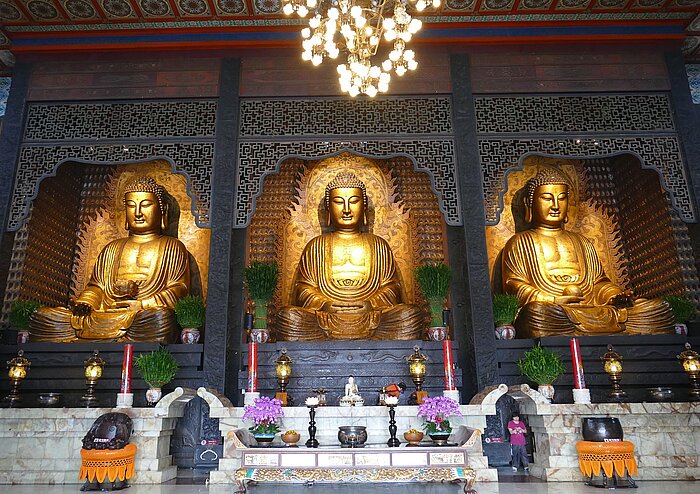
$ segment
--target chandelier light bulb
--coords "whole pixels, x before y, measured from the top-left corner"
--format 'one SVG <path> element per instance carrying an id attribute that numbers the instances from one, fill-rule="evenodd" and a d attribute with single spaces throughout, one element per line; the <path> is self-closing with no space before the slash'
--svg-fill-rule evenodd
<path id="1" fill-rule="evenodd" d="M 387 72 L 391 71 L 391 70 L 393 66 L 391 60 L 388 60 L 388 59 L 384 61 L 382 65 L 383 70 Z"/>
<path id="2" fill-rule="evenodd" d="M 396 24 L 393 18 L 388 18 L 384 20 L 383 25 L 385 29 L 386 30 L 393 30 Z"/>
<path id="3" fill-rule="evenodd" d="M 288 3 L 284 5 L 283 9 L 283 13 L 286 15 L 290 15 L 294 12 L 294 8 L 292 4 L 290 3 Z"/>
<path id="4" fill-rule="evenodd" d="M 387 72 L 382 72 L 379 76 L 379 83 L 388 85 L 388 84 L 390 80 L 390 75 L 387 70 Z"/>
<path id="5" fill-rule="evenodd" d="M 310 61 L 312 57 L 312 52 L 310 51 L 306 51 L 302 52 L 302 60 L 306 61 Z"/>
<path id="6" fill-rule="evenodd" d="M 336 46 L 332 51 L 329 51 L 328 55 L 331 59 L 335 59 L 337 58 L 339 54 L 339 51 Z"/>
<path id="7" fill-rule="evenodd" d="M 365 17 L 361 16 L 357 18 L 355 18 L 355 24 L 358 29 L 361 29 L 365 27 L 367 20 Z"/>
<path id="8" fill-rule="evenodd" d="M 405 67 L 402 65 L 398 65 L 395 70 L 396 74 L 399 76 L 403 76 L 406 72 L 407 71 Z"/>
<path id="9" fill-rule="evenodd" d="M 339 64 L 337 67 L 337 71 L 338 73 L 341 77 L 341 79 L 343 75 L 347 73 L 347 68 L 345 64 Z"/>
<path id="10" fill-rule="evenodd" d="M 317 0 L 306 0 L 306 5 L 308 8 L 309 9 L 314 9 L 317 5 Z"/>
<path id="11" fill-rule="evenodd" d="M 311 39 L 311 41 L 312 45 L 316 46 L 320 46 L 322 44 L 322 40 L 316 33 Z"/>
<path id="12" fill-rule="evenodd" d="M 300 17 L 306 17 L 306 16 L 309 12 L 306 6 L 302 5 L 299 5 L 297 9 L 297 12 Z"/>
<path id="13" fill-rule="evenodd" d="M 301 31 L 301 33 L 302 37 L 306 39 L 310 37 L 311 36 L 311 32 L 310 28 L 303 28 Z M 303 47 L 303 42 L 302 45 Z"/>
<path id="14" fill-rule="evenodd" d="M 351 97 L 356 97 L 359 93 L 360 91 L 358 90 L 360 89 L 355 86 L 351 86 L 348 92 Z"/>
<path id="15" fill-rule="evenodd" d="M 313 55 L 312 60 L 311 59 L 313 65 L 316 66 L 317 66 L 321 64 L 323 60 L 322 56 L 321 56 L 317 54 L 315 55 Z"/>
<path id="16" fill-rule="evenodd" d="M 375 46 L 377 46 L 378 45 L 380 40 L 379 39 L 377 36 L 371 36 L 369 41 L 370 45 Z"/>
<path id="17" fill-rule="evenodd" d="M 413 71 L 414 69 L 415 71 L 418 66 L 418 63 L 414 60 L 409 60 L 407 64 L 408 65 L 408 69 Z"/>
<path id="18" fill-rule="evenodd" d="M 334 20 L 336 20 L 339 16 L 339 12 L 337 8 L 333 7 L 329 9 L 327 13 L 329 19 Z"/>
<path id="19" fill-rule="evenodd" d="M 393 62 L 394 62 L 398 61 L 401 56 L 401 52 L 397 51 L 399 50 L 393 49 L 389 54 L 389 59 Z"/>
<path id="20" fill-rule="evenodd" d="M 434 8 L 438 8 L 441 4 L 441 0 L 434 0 L 432 1 L 432 5 Z"/>
<path id="21" fill-rule="evenodd" d="M 372 85 L 370 85 L 366 90 L 366 94 L 371 97 L 375 97 L 377 95 L 377 91 L 378 92 L 376 87 Z"/>
<path id="22" fill-rule="evenodd" d="M 381 74 L 381 70 L 380 67 L 376 66 L 372 66 L 370 70 L 369 71 L 369 76 L 373 78 L 379 78 Z"/>
<path id="23" fill-rule="evenodd" d="M 406 50 L 403 54 L 404 59 L 408 61 L 413 60 L 414 60 L 415 56 L 415 54 L 413 50 Z"/>
<path id="24" fill-rule="evenodd" d="M 422 26 L 422 21 L 419 21 L 421 20 L 413 18 L 410 22 L 408 26 L 408 31 L 413 34 L 417 33 L 421 28 Z"/>
<path id="25" fill-rule="evenodd" d="M 378 90 L 383 93 L 387 92 L 389 87 L 388 84 L 389 83 L 382 83 L 380 82 L 378 86 Z"/>
<path id="26" fill-rule="evenodd" d="M 309 26 L 314 29 L 318 28 L 319 27 L 321 23 L 321 19 L 320 15 L 317 15 L 315 16 L 309 20 Z"/>
<path id="27" fill-rule="evenodd" d="M 358 18 L 362 15 L 362 9 L 363 8 L 358 5 L 354 5 L 350 10 L 350 14 L 353 18 L 357 19 Z"/>
<path id="28" fill-rule="evenodd" d="M 407 31 L 403 31 L 403 32 L 398 33 L 398 37 L 405 42 L 409 42 L 411 40 L 412 36 L 412 34 L 411 33 Z"/>
<path id="29" fill-rule="evenodd" d="M 305 51 L 309 51 L 312 49 L 313 45 L 311 39 L 307 39 L 302 42 L 302 47 Z"/>
<path id="30" fill-rule="evenodd" d="M 390 42 L 396 39 L 396 33 L 393 29 L 391 30 L 385 31 L 384 36 L 385 40 Z"/>
<path id="31" fill-rule="evenodd" d="M 416 4 L 416 10 L 421 11 L 422 11 L 426 8 L 426 4 L 424 0 L 418 0 Z"/>

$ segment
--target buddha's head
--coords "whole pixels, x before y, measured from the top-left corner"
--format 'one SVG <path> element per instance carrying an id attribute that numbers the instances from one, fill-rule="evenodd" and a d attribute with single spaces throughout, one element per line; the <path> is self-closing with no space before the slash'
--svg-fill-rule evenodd
<path id="1" fill-rule="evenodd" d="M 333 226 L 335 230 L 343 232 L 357 232 L 366 222 L 367 197 L 365 184 L 350 172 L 341 172 L 326 186 L 325 197 L 325 206 L 328 213 L 327 226 Z"/>
<path id="2" fill-rule="evenodd" d="M 558 168 L 546 167 L 541 169 L 536 175 L 527 182 L 525 202 L 526 210 L 526 221 L 536 226 L 541 226 L 547 228 L 561 228 L 567 221 L 569 191 L 570 185 L 568 179 Z"/>
<path id="3" fill-rule="evenodd" d="M 124 191 L 124 202 L 126 213 L 126 229 L 132 234 L 139 235 L 162 232 L 167 227 L 167 204 L 165 200 L 165 189 L 156 182 L 151 176 L 139 176 L 129 181 L 126 185 Z"/>

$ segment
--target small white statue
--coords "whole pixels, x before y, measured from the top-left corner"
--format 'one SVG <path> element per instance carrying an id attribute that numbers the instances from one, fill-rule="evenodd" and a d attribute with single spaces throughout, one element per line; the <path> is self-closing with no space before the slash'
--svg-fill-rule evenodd
<path id="1" fill-rule="evenodd" d="M 354 376 L 350 375 L 347 382 L 345 386 L 345 391 L 344 395 L 340 400 L 340 406 L 364 406 L 364 400 L 359 394 L 359 390 L 357 384 L 355 383 Z"/>

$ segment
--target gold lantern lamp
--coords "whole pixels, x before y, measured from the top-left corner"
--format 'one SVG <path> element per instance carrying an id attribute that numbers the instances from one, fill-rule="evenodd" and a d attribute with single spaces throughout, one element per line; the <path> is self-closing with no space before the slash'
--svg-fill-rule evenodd
<path id="1" fill-rule="evenodd" d="M 422 385 L 425 379 L 426 371 L 427 371 L 425 361 L 426 363 L 427 358 L 424 354 L 420 352 L 420 348 L 416 345 L 413 349 L 414 351 L 411 355 L 407 357 L 407 362 L 409 366 L 409 374 L 417 389 L 410 395 L 408 403 L 413 405 L 422 403 L 423 399 L 427 397 L 427 392 L 422 390 Z"/>
<path id="2" fill-rule="evenodd" d="M 22 380 L 27 376 L 28 371 L 31 366 L 31 362 L 23 356 L 25 351 L 19 349 L 17 356 L 7 362 L 8 376 L 11 381 L 11 385 L 10 394 L 3 399 L 3 401 L 7 406 L 12 407 L 22 401 L 22 399 L 19 390 Z"/>
<path id="3" fill-rule="evenodd" d="M 601 357 L 604 367 L 604 371 L 607 373 L 612 385 L 612 389 L 608 394 L 610 401 L 615 401 L 619 402 L 627 400 L 627 395 L 625 391 L 623 391 L 620 384 L 622 371 L 623 371 L 622 356 L 615 351 L 614 350 L 613 345 L 609 344 L 607 348 L 608 351 Z"/>
<path id="4" fill-rule="evenodd" d="M 690 401 L 700 401 L 700 356 L 696 351 L 692 350 L 690 343 L 685 342 L 685 350 L 677 356 L 684 370 L 688 375 L 691 386 L 689 392 L 689 397 Z"/>
<path id="5" fill-rule="evenodd" d="M 281 401 L 283 406 L 292 406 L 292 399 L 288 395 L 286 388 L 289 382 L 290 377 L 292 373 L 292 359 L 287 354 L 287 350 L 283 348 L 280 355 L 275 362 L 275 371 L 278 383 L 280 388 L 275 397 Z"/>
<path id="6" fill-rule="evenodd" d="M 81 398 L 81 404 L 86 407 L 95 407 L 99 403 L 95 392 L 95 388 L 99 379 L 102 377 L 105 362 L 99 355 L 99 350 L 94 350 L 93 355 L 85 361 L 84 365 L 85 369 L 84 376 L 85 374 L 87 388 L 86 392 Z"/>

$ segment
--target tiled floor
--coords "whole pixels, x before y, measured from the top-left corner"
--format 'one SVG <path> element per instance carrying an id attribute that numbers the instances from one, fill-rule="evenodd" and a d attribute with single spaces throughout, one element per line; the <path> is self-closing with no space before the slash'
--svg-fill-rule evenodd
<path id="1" fill-rule="evenodd" d="M 455 484 L 359 484 L 316 484 L 311 486 L 283 484 L 259 484 L 250 486 L 248 490 L 250 494 L 421 494 L 462 494 L 462 486 Z M 596 494 L 604 491 L 578 483 L 512 482 L 476 484 L 477 494 Z M 128 488 L 124 494 L 234 494 L 235 488 L 231 485 L 206 486 L 202 485 L 164 485 L 150 486 L 140 485 Z M 656 481 L 640 482 L 638 489 L 630 490 L 628 494 L 696 494 L 700 492 L 700 482 L 676 481 L 660 482 Z M 18 486 L 10 486 L 0 485 L 0 493 L 5 494 L 77 494 L 79 486 L 75 485 L 65 486 L 32 485 Z"/>

